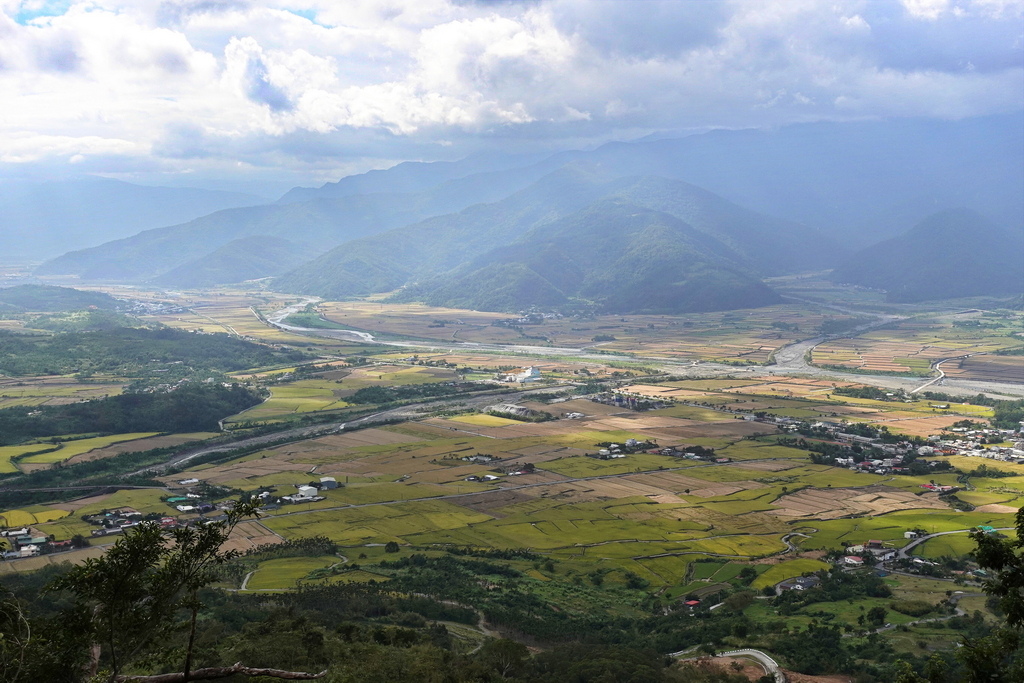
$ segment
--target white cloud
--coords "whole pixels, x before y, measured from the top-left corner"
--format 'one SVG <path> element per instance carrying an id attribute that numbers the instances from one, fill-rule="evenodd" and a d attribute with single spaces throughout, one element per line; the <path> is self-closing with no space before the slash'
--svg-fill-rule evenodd
<path id="1" fill-rule="evenodd" d="M 641 4 L 592 0 L 554 0 L 504 3 L 437 0 L 96 0 L 76 2 L 54 17 L 26 2 L 0 0 L 0 164 L 47 162 L 109 165 L 112 172 L 143 165 L 172 172 L 203 167 L 222 169 L 234 164 L 316 172 L 361 160 L 462 152 L 481 146 L 565 144 L 688 127 L 775 125 L 792 121 L 871 116 L 965 116 L 1020 109 L 1024 104 L 1024 47 L 1020 27 L 1024 0 L 903 0 L 902 5 L 858 0 L 730 0 L 712 4 L 650 0 Z"/>

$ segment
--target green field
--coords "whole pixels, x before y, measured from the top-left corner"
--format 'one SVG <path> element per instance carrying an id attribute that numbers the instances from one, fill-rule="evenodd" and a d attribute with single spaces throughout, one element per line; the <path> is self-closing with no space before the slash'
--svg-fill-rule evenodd
<path id="1" fill-rule="evenodd" d="M 59 449 L 54 451 L 26 457 L 19 461 L 28 464 L 52 464 L 62 462 L 78 455 L 114 444 L 156 436 L 156 432 L 148 433 L 134 433 L 113 435 L 73 440 L 61 443 Z"/>
<path id="2" fill-rule="evenodd" d="M 327 567 L 341 562 L 340 558 L 329 556 L 318 557 L 293 557 L 268 560 L 260 563 L 259 567 L 252 575 L 246 585 L 246 590 L 258 591 L 275 590 L 289 590 L 295 588 L 297 583 L 306 578 L 311 571 Z"/>
<path id="3" fill-rule="evenodd" d="M 751 585 L 754 589 L 761 589 L 765 587 L 774 585 L 782 581 L 818 571 L 830 569 L 830 565 L 821 561 L 809 559 L 794 559 L 773 565 L 755 579 Z"/>

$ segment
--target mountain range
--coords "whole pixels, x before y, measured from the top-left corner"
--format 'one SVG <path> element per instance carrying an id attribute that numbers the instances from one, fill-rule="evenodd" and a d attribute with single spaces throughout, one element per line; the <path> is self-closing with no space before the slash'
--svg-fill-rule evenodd
<path id="1" fill-rule="evenodd" d="M 732 268 L 731 287 L 740 275 L 757 278 L 835 266 L 853 251 L 895 236 L 923 216 L 956 203 L 981 210 L 1004 226 L 1024 225 L 1024 121 L 1019 114 L 942 122 L 914 120 L 802 124 L 771 130 L 718 130 L 676 139 L 651 139 L 552 154 L 480 155 L 454 162 L 411 163 L 341 179 L 318 188 L 294 188 L 274 204 L 226 209 L 176 225 L 154 229 L 62 255 L 37 269 L 39 275 L 70 275 L 89 280 L 148 282 L 170 287 L 199 287 L 273 276 L 278 290 L 337 298 L 406 288 L 402 295 L 455 300 L 441 295 L 471 275 L 481 288 L 508 280 L 509 291 L 535 292 L 539 299 L 583 297 L 595 275 L 584 266 L 570 287 L 535 260 L 508 254 L 545 253 L 558 262 L 564 255 L 540 230 L 602 201 L 604 207 L 624 205 L 673 217 L 730 252 L 704 252 L 709 243 L 686 242 L 694 268 Z M 506 309 L 535 295 L 496 297 Z M 577 220 L 578 240 L 592 237 Z M 519 245 L 503 256 L 491 251 Z M 618 257 L 594 252 L 590 258 Z"/>
<path id="2" fill-rule="evenodd" d="M 266 202 L 263 198 L 247 194 L 200 189 L 144 186 L 101 177 L 87 177 L 57 181 L 8 180 L 0 183 L 0 243 L 7 263 L 49 259 L 71 250 L 133 235 L 142 230 L 180 223 L 226 208 L 254 206 Z"/>

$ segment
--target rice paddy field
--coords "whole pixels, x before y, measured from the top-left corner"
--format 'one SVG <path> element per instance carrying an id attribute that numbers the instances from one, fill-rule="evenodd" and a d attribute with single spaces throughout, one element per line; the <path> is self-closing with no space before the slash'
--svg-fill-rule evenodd
<path id="1" fill-rule="evenodd" d="M 58 376 L 0 378 L 0 409 L 19 406 L 63 405 L 121 393 L 121 385 L 114 377 L 107 381 L 96 379 L 85 382 L 81 382 L 72 377 Z"/>
<path id="2" fill-rule="evenodd" d="M 825 319 L 845 316 L 825 312 L 814 306 L 790 305 L 748 310 L 669 316 L 652 315 L 598 316 L 586 320 L 559 318 L 547 318 L 535 324 L 518 325 L 523 331 L 494 324 L 511 316 L 505 314 L 433 307 L 417 304 L 393 304 L 376 301 L 327 302 L 318 306 L 319 312 L 329 320 L 345 326 L 379 335 L 435 340 L 440 343 L 456 341 L 495 344 L 522 344 L 596 348 L 612 352 L 678 359 L 743 361 L 755 364 L 767 363 L 775 350 L 796 340 L 812 336 Z"/>
<path id="3" fill-rule="evenodd" d="M 1024 324 L 1024 317 L 1018 314 L 987 314 L 973 309 L 962 314 L 925 318 L 914 318 L 896 323 L 892 327 L 866 333 L 854 338 L 832 340 L 819 345 L 812 351 L 812 363 L 871 372 L 889 372 L 927 375 L 934 364 L 945 359 L 954 359 L 943 363 L 942 369 L 949 377 L 990 381 L 1024 382 L 1024 356 L 989 356 L 992 351 L 1020 346 L 1019 332 Z"/>
<path id="4" fill-rule="evenodd" d="M 904 533 L 913 528 L 946 532 L 982 525 L 1011 526 L 1015 507 L 1024 502 L 1024 466 L 994 465 L 1015 475 L 1003 478 L 971 479 L 971 489 L 958 495 L 977 508 L 972 513 L 955 511 L 935 494 L 921 490 L 921 483 L 956 483 L 956 474 L 887 477 L 812 463 L 807 452 L 781 445 L 774 426 L 742 419 L 741 412 L 755 411 L 810 420 L 827 419 L 885 425 L 890 431 L 926 437 L 964 418 L 991 417 L 991 409 L 959 403 L 941 410 L 925 401 L 901 403 L 836 396 L 833 390 L 853 383 L 743 372 L 744 377 L 647 383 L 639 379 L 624 392 L 664 400 L 664 409 L 640 413 L 579 399 L 537 409 L 584 414 L 577 420 L 526 423 L 470 411 L 306 439 L 159 478 L 166 489 L 135 489 L 1 512 L 7 526 L 29 526 L 60 541 L 92 530 L 81 516 L 113 507 L 130 506 L 145 514 L 175 514 L 163 498 L 189 476 L 237 492 L 271 488 L 278 497 L 325 475 L 336 478 L 340 488 L 322 491 L 323 500 L 271 509 L 249 524 L 230 543 L 243 551 L 266 543 L 327 535 L 346 557 L 368 555 L 363 570 L 318 573 L 316 581 L 382 581 L 388 579 L 371 568 L 389 541 L 400 544 L 400 554 L 441 553 L 449 544 L 482 549 L 525 549 L 555 561 L 562 576 L 600 569 L 620 585 L 627 572 L 649 582 L 651 592 L 670 598 L 714 593 L 752 565 L 754 590 L 827 567 L 825 552 L 877 539 L 896 548 L 907 544 Z M 418 360 L 443 360 L 486 379 L 501 367 L 523 365 L 524 358 L 445 347 L 445 341 L 587 347 L 678 360 L 769 361 L 773 351 L 797 339 L 813 337 L 825 320 L 845 317 L 805 303 L 756 310 L 684 315 L 546 319 L 521 331 L 493 324 L 508 315 L 364 301 L 321 304 L 326 318 L 380 335 L 438 341 L 438 350 L 417 352 Z M 407 350 L 377 349 L 376 365 L 352 367 L 334 354 L 351 353 L 356 345 L 292 336 L 262 323 L 257 312 L 265 314 L 297 301 L 296 298 L 262 292 L 149 293 L 154 301 L 174 302 L 179 312 L 154 315 L 152 320 L 183 329 L 218 331 L 317 351 L 334 365 L 313 377 L 285 378 L 294 368 L 261 369 L 238 374 L 238 379 L 266 382 L 271 397 L 228 423 L 299 419 L 309 414 L 351 409 L 348 399 L 360 388 L 450 381 L 459 377 L 452 369 L 413 365 Z M 816 348 L 814 362 L 875 371 L 926 373 L 932 362 L 955 355 L 988 352 L 1012 342 L 1000 328 L 953 325 L 982 315 L 901 321 L 897 327 Z M 0 448 L 0 474 L 206 439 L 214 434 L 119 434 L 65 442 L 58 451 L 50 443 Z M 0 406 L 81 399 L 118 390 L 118 383 L 76 384 L 68 378 L 41 378 L 18 387 L 0 381 Z M 334 555 L 261 561 L 246 585 L 246 591 L 284 591 L 310 580 L 311 574 L 344 563 Z M 605 443 L 632 439 L 685 450 L 696 446 L 715 449 L 719 463 L 634 452 L 619 460 L 588 457 Z M 531 359 L 550 380 L 609 379 L 614 368 L 591 361 L 546 358 Z M 942 535 L 918 547 L 921 556 L 965 555 L 972 548 L 967 534 Z M 951 374 L 985 363 L 989 377 L 1015 367 L 1016 357 L 972 356 L 961 364 L 942 366 Z M 555 574 L 523 562 L 524 580 L 559 591 Z M 848 621 L 850 606 L 823 607 Z M 974 465 L 965 458 L 950 460 L 962 470 Z"/>
<path id="5" fill-rule="evenodd" d="M 639 413 L 577 399 L 564 407 L 584 413 L 585 418 L 531 424 L 475 413 L 420 420 L 329 435 L 274 447 L 233 460 L 162 478 L 171 491 L 184 476 L 242 491 L 271 487 L 281 496 L 320 476 L 333 476 L 342 486 L 321 492 L 324 500 L 270 510 L 250 536 L 260 542 L 325 535 L 346 548 L 370 549 L 394 541 L 407 548 L 434 549 L 450 544 L 499 549 L 525 548 L 566 562 L 593 563 L 635 573 L 659 588 L 676 591 L 684 584 L 729 581 L 748 562 L 760 563 L 758 586 L 815 570 L 824 551 L 877 538 L 901 547 L 905 529 L 958 530 L 981 524 L 1003 527 L 1012 523 L 1011 505 L 1024 495 L 1024 465 L 1019 476 L 976 480 L 962 498 L 980 506 L 974 513 L 956 512 L 934 494 L 921 492 L 922 482 L 955 483 L 955 475 L 885 477 L 810 463 L 808 452 L 780 445 L 774 427 L 741 419 L 729 411 L 735 407 L 793 415 L 823 416 L 838 412 L 846 418 L 894 426 L 916 420 L 935 428 L 967 412 L 982 420 L 987 409 L 953 405 L 958 415 L 937 414 L 924 401 L 911 404 L 853 399 L 831 395 L 834 385 L 812 379 L 756 378 L 693 380 L 627 387 L 627 391 L 675 402 L 665 409 Z M 451 370 L 397 363 L 332 371 L 328 376 L 272 385 L 271 399 L 235 419 L 282 416 L 345 406 L 344 395 L 366 386 L 441 381 Z M 110 507 L 129 506 L 145 513 L 169 513 L 162 490 L 124 491 L 56 506 L 7 511 L 14 521 L 61 539 L 90 531 L 80 515 Z M 632 438 L 684 450 L 697 445 L 715 449 L 715 464 L 642 452 L 607 461 L 585 456 L 607 442 L 623 443 Z M 133 434 L 69 441 L 62 447 L 80 454 L 153 443 L 164 436 Z M 254 574 L 253 590 L 283 590 L 300 578 L 271 568 Z M 922 549 L 935 556 L 967 548 L 957 535 Z M 27 454 L 28 466 L 67 460 L 72 451 Z M 788 551 L 782 536 L 799 530 L 796 552 Z M 0 451 L 7 459 L 28 453 L 24 445 Z"/>

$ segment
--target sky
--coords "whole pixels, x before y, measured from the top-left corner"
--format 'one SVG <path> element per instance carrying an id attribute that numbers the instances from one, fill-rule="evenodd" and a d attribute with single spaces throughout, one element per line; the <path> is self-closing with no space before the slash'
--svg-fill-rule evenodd
<path id="1" fill-rule="evenodd" d="M 216 180 L 313 184 L 406 160 L 454 159 L 478 152 L 523 152 L 592 147 L 607 141 L 703 131 L 712 128 L 772 127 L 805 121 L 921 117 L 951 119 L 1024 110 L 1024 0 L 415 0 L 296 0 L 288 2 L 233 0 L 0 0 L 0 177 L 99 174 L 147 183 L 204 185 Z"/>

